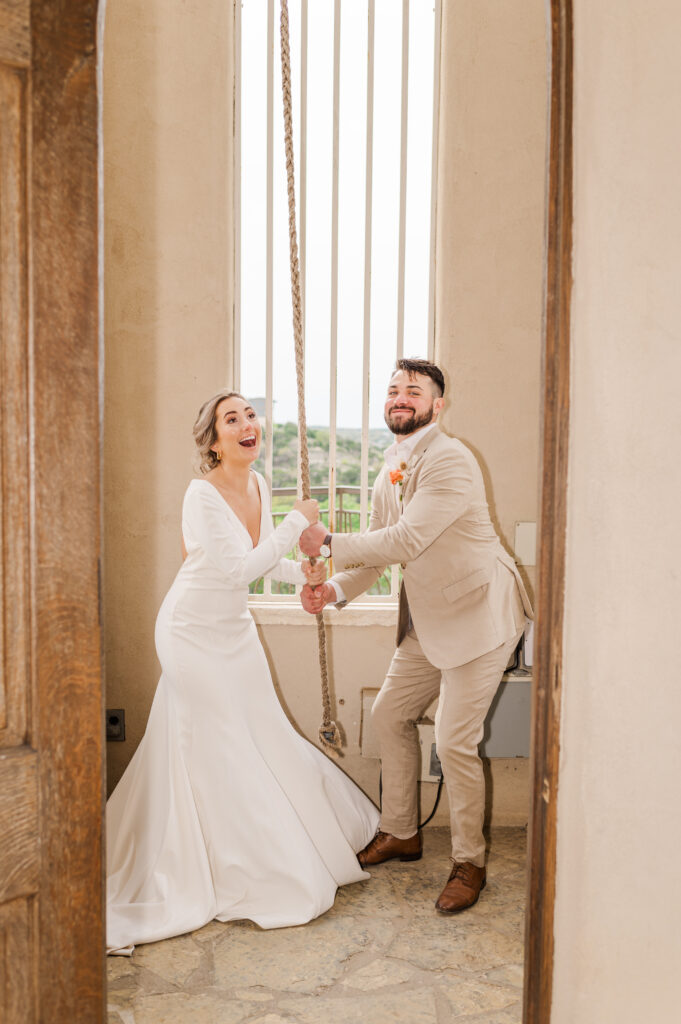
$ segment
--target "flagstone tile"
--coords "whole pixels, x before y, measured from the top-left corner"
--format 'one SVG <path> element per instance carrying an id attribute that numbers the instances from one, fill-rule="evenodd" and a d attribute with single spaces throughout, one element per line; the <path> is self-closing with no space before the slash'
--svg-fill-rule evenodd
<path id="1" fill-rule="evenodd" d="M 197 993 L 173 992 L 175 993 L 139 996 L 134 1005 L 135 1024 L 214 1024 L 237 1024 L 253 1016 L 253 1004 L 229 999 L 222 995 L 211 993 Z"/>
<path id="2" fill-rule="evenodd" d="M 513 987 L 483 982 L 475 978 L 460 977 L 448 977 L 441 979 L 439 986 L 446 994 L 451 1011 L 452 1019 L 456 1020 L 467 1017 L 476 1017 L 482 1013 L 488 1013 L 514 1006 L 518 1000 L 518 989 Z"/>
<path id="3" fill-rule="evenodd" d="M 283 1010 L 289 1010 L 300 1024 L 320 1024 L 323 1020 L 335 1024 L 429 1024 L 437 1024 L 436 996 L 432 990 L 424 987 L 402 992 L 358 995 L 342 998 L 318 997 L 313 1001 L 282 999 L 279 1006 Z"/>
<path id="4" fill-rule="evenodd" d="M 449 916 L 435 914 L 428 928 L 424 928 L 420 921 L 408 923 L 387 950 L 389 956 L 399 958 L 424 969 L 429 969 L 436 965 L 441 969 L 462 967 L 469 970 L 479 971 L 503 964 L 522 960 L 524 950 L 522 939 L 509 936 L 465 919 L 471 912 L 467 910 L 466 914 Z"/>
<path id="5" fill-rule="evenodd" d="M 191 933 L 191 937 L 200 945 L 209 944 L 213 944 L 214 942 L 224 938 L 226 933 L 230 926 L 228 923 L 220 922 L 214 920 L 208 923 L 200 929 Z"/>
<path id="6" fill-rule="evenodd" d="M 202 960 L 202 950 L 193 940 L 191 936 L 181 936 L 160 942 L 145 944 L 138 947 L 133 955 L 137 967 L 145 967 L 174 985 L 182 986 L 200 965 Z"/>
<path id="7" fill-rule="evenodd" d="M 524 980 L 524 967 L 522 962 L 514 964 L 506 964 L 498 968 L 494 968 L 483 975 L 484 979 L 504 985 L 511 985 L 517 988 L 523 988 Z"/>
<path id="8" fill-rule="evenodd" d="M 136 974 L 137 967 L 130 957 L 116 957 L 112 956 L 107 958 L 107 976 L 109 983 L 116 981 L 121 978 Z"/>
<path id="9" fill-rule="evenodd" d="M 404 914 L 406 905 L 393 885 L 391 873 L 385 870 L 388 865 L 371 868 L 371 878 L 367 881 L 341 887 L 337 893 L 334 906 L 329 913 L 332 916 L 344 915 L 361 916 L 370 916 L 382 918 L 391 918 Z"/>
<path id="10" fill-rule="evenodd" d="M 350 988 L 357 989 L 368 992 L 406 982 L 414 976 L 414 969 L 402 962 L 383 958 L 379 958 L 347 975 L 342 980 L 342 984 Z"/>
<path id="11" fill-rule="evenodd" d="M 371 932 L 352 918 L 346 919 L 327 915 L 300 927 L 282 929 L 262 930 L 247 924 L 232 929 L 227 938 L 214 948 L 215 982 L 218 986 L 242 988 L 257 985 L 283 991 L 311 992 L 334 983 L 344 971 L 344 961 L 367 946 L 371 939 Z"/>

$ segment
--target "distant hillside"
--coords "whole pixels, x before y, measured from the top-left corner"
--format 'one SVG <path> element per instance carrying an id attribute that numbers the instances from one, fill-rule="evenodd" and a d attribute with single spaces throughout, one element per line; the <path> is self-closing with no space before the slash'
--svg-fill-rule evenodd
<path id="1" fill-rule="evenodd" d="M 273 487 L 291 487 L 297 484 L 297 424 L 288 423 L 273 425 Z M 338 429 L 336 437 L 337 455 L 337 484 L 360 485 L 361 429 Z M 327 486 L 328 480 L 329 428 L 308 427 L 311 486 Z M 388 430 L 374 429 L 369 431 L 369 484 L 372 484 L 383 463 L 384 450 L 392 442 L 392 436 Z M 264 443 L 261 454 L 254 467 L 264 474 Z"/>

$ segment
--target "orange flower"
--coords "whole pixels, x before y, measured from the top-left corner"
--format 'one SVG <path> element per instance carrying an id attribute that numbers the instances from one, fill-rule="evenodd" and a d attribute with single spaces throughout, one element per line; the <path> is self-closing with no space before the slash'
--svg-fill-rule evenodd
<path id="1" fill-rule="evenodd" d="M 401 484 L 403 480 L 403 476 L 402 471 L 399 469 L 390 471 L 390 480 L 393 485 L 399 483 Z"/>

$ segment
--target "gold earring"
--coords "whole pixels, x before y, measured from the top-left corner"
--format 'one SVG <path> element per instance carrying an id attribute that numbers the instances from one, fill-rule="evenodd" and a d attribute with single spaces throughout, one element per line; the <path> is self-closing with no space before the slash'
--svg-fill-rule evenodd
<path id="1" fill-rule="evenodd" d="M 219 449 L 216 453 L 217 460 L 220 461 L 221 461 L 222 457 L 222 453 Z"/>

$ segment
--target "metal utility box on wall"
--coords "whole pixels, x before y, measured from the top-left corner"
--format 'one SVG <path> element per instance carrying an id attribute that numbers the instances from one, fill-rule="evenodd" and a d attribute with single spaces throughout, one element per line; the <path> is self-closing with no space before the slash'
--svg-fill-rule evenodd
<path id="1" fill-rule="evenodd" d="M 530 746 L 532 676 L 525 674 L 508 673 L 503 679 L 493 701 L 485 723 L 483 738 L 479 751 L 483 757 L 529 757 Z"/>
<path id="2" fill-rule="evenodd" d="M 498 758 L 529 757 L 530 741 L 532 676 L 526 672 L 511 672 L 505 674 L 493 701 L 485 723 L 483 739 L 480 745 L 480 752 L 483 757 Z M 362 689 L 362 714 L 360 744 L 362 756 L 376 758 L 380 756 L 377 739 L 371 725 L 370 711 L 379 689 L 372 687 Z M 434 741 L 434 719 L 437 706 L 436 700 L 424 713 L 419 723 L 419 738 L 422 750 L 422 771 L 421 778 L 425 781 L 433 781 L 438 777 L 432 773 L 431 760 L 431 745 Z"/>

